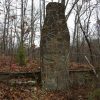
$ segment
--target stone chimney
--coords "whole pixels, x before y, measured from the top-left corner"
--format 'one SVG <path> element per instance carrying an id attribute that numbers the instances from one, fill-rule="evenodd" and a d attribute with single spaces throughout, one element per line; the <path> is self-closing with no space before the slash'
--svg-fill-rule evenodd
<path id="1" fill-rule="evenodd" d="M 46 8 L 46 16 L 43 27 L 41 34 L 41 41 L 40 45 L 41 51 L 40 49 L 41 57 L 41 73 L 42 85 L 44 89 L 51 90 L 66 90 L 67 88 L 67 76 L 68 60 L 67 56 L 68 57 L 70 42 L 70 38 L 69 33 L 66 22 L 65 13 L 65 7 L 60 3 L 52 2 L 48 4 Z"/>

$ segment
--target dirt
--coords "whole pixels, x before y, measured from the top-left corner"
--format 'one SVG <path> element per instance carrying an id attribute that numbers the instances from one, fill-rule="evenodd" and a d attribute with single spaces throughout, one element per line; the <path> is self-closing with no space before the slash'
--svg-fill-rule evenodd
<path id="1" fill-rule="evenodd" d="M 87 97 L 90 91 L 94 90 L 86 87 L 76 87 L 69 90 L 71 91 L 66 90 L 68 91 L 52 91 L 52 92 L 50 91 L 46 92 L 48 91 L 40 90 L 42 89 L 38 86 L 30 86 L 20 85 L 16 85 L 12 86 L 5 83 L 0 83 L 0 100 L 87 100 Z"/>

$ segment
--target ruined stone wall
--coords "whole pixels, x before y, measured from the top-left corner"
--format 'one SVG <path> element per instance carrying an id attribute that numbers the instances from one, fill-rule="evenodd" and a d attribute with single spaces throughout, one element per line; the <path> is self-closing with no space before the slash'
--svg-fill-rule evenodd
<path id="1" fill-rule="evenodd" d="M 46 19 L 45 19 L 41 35 L 41 44 L 40 42 L 41 48 L 41 64 L 42 80 L 42 84 L 45 89 L 52 90 L 62 90 L 67 89 L 67 75 L 66 70 L 68 66 L 68 64 L 66 62 L 66 58 L 68 54 L 69 51 L 70 39 L 69 33 L 66 22 L 64 10 L 64 6 L 62 4 L 53 2 L 51 3 L 49 3 L 46 8 Z"/>
<path id="2" fill-rule="evenodd" d="M 74 69 L 73 71 L 69 71 L 69 74 L 70 78 L 69 76 L 70 82 L 69 86 L 72 87 L 88 87 L 90 88 L 93 87 L 91 88 L 100 87 L 100 77 L 97 78 L 93 71 L 94 70 L 87 70 L 83 71 L 85 70 L 79 70 L 81 71 L 77 70 L 75 71 Z M 96 72 L 99 77 L 100 75 L 100 70 L 97 69 Z"/>

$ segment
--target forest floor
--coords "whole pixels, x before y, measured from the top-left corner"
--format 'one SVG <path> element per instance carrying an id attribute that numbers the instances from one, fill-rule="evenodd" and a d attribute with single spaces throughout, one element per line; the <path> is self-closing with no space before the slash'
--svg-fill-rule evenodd
<path id="1" fill-rule="evenodd" d="M 51 92 L 50 91 L 48 92 L 41 90 L 40 87 L 36 86 L 30 86 L 26 85 L 28 86 L 20 85 L 16 85 L 12 86 L 5 83 L 2 83 L 1 81 L 0 86 L 0 100 L 88 100 L 87 98 L 91 90 L 92 92 L 93 90 L 94 89 L 90 89 L 85 87 L 78 87 L 70 89 L 70 91 L 63 92 L 59 91 L 55 91 Z"/>
<path id="2" fill-rule="evenodd" d="M 19 84 L 12 84 L 10 83 L 10 84 L 6 81 L 1 81 L 0 79 L 0 100 L 88 100 L 89 93 L 90 93 L 95 89 L 93 88 L 83 86 L 77 87 L 79 86 L 75 86 L 68 91 L 69 90 L 65 91 L 55 91 L 49 92 L 51 91 L 45 92 L 47 91 L 41 90 L 42 89 L 38 86 L 40 85 L 36 85 L 30 84 L 28 85 L 20 83 L 21 80 L 22 82 L 31 81 L 33 80 L 30 78 L 20 78 L 18 79 L 13 79 L 9 80 L 10 82 L 14 81 L 19 82 Z M 28 60 L 27 61 L 27 65 L 22 67 L 21 67 L 17 64 L 13 58 L 7 57 L 0 57 L 0 72 L 5 72 L 9 73 L 14 72 L 35 72 L 36 70 L 40 70 L 39 62 L 35 60 L 34 61 Z M 88 69 L 90 67 L 87 65 L 81 64 L 77 64 L 73 62 L 73 63 L 70 64 L 70 69 L 74 70 L 79 69 L 86 69 L 84 68 Z M 100 99 L 94 99 L 96 100 L 100 100 Z"/>
<path id="3" fill-rule="evenodd" d="M 3 56 L 1 57 L 0 55 L 0 72 L 34 72 L 38 70 L 40 70 L 40 64 L 39 66 L 40 62 L 36 60 L 32 60 L 28 59 L 26 61 L 26 66 L 22 66 L 22 67 L 18 65 L 18 62 L 17 64 L 15 58 L 12 58 L 8 56 Z M 69 65 L 69 69 L 72 70 L 78 70 L 91 69 L 89 65 L 90 64 L 83 64 L 74 62 L 70 62 Z"/>

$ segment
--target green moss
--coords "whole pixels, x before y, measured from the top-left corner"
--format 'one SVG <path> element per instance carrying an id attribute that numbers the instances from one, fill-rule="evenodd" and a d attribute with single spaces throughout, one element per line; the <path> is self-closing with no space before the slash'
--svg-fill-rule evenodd
<path id="1" fill-rule="evenodd" d="M 97 89 L 90 93 L 88 97 L 88 100 L 100 100 L 100 88 L 98 89 Z"/>

